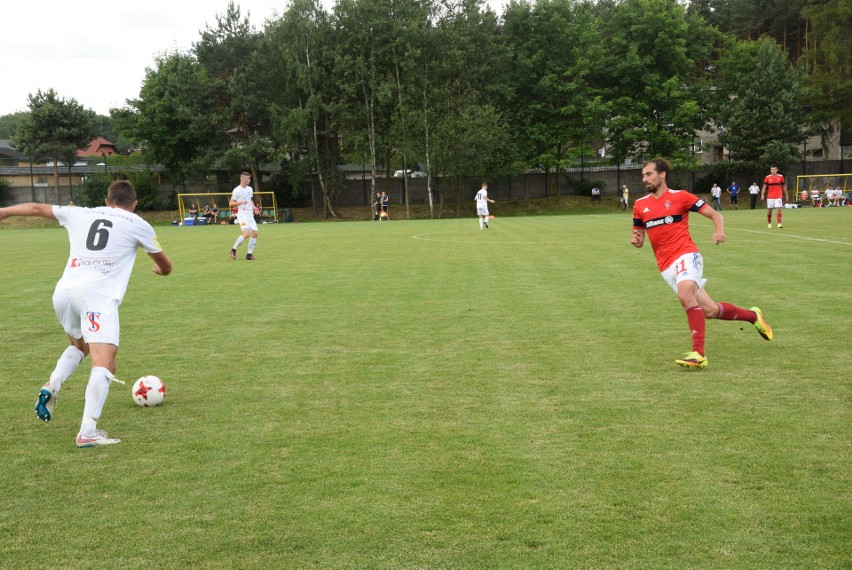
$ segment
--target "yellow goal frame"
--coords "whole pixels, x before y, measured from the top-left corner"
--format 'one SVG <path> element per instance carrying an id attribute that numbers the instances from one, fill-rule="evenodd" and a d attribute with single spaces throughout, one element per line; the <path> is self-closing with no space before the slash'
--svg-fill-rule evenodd
<path id="1" fill-rule="evenodd" d="M 193 202 L 197 205 L 199 213 L 197 217 L 203 217 L 203 211 L 205 204 L 216 205 L 219 209 L 219 221 L 227 221 L 231 210 L 228 205 L 232 193 L 178 193 L 177 198 L 180 219 L 184 220 L 188 216 L 189 208 Z M 253 198 L 261 205 L 261 222 L 278 223 L 278 211 L 276 198 L 274 192 L 253 192 Z"/>
<path id="2" fill-rule="evenodd" d="M 852 174 L 833 173 L 835 174 L 801 175 L 796 176 L 796 195 L 803 190 L 811 191 L 817 184 L 817 189 L 821 191 L 825 190 L 826 185 L 831 185 L 833 188 L 840 187 L 844 194 L 852 189 Z"/>

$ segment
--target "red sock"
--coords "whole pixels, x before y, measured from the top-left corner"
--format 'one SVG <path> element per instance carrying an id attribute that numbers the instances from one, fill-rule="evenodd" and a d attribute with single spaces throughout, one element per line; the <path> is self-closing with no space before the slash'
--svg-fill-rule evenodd
<path id="1" fill-rule="evenodd" d="M 706 321 L 704 313 L 700 306 L 697 305 L 686 309 L 686 314 L 692 337 L 693 351 L 697 352 L 703 356 L 705 351 L 706 325 Z"/>
<path id="2" fill-rule="evenodd" d="M 780 224 L 782 220 L 782 210 L 780 209 L 778 209 L 777 214 L 777 223 Z"/>
<path id="3" fill-rule="evenodd" d="M 722 302 L 717 304 L 719 308 L 719 315 L 715 318 L 723 320 L 739 320 L 746 321 L 753 324 L 756 320 L 756 315 L 754 311 L 742 308 L 729 303 Z"/>
<path id="4" fill-rule="evenodd" d="M 770 223 L 771 225 L 772 211 L 771 209 L 767 211 L 767 217 L 768 223 Z"/>

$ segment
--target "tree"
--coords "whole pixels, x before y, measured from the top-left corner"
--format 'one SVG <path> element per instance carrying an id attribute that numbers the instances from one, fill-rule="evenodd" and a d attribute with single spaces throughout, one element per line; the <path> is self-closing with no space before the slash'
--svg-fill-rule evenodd
<path id="1" fill-rule="evenodd" d="M 13 139 L 19 123 L 28 113 L 23 111 L 11 114 L 0 116 L 0 139 Z"/>
<path id="2" fill-rule="evenodd" d="M 329 68 L 334 60 L 331 43 L 331 25 L 327 14 L 315 0 L 295 0 L 282 18 L 269 29 L 270 54 L 279 68 L 283 83 L 272 105 L 271 112 L 273 137 L 287 161 L 292 184 L 296 186 L 310 173 L 317 173 L 323 200 L 323 213 L 337 217 L 331 200 L 342 185 L 342 174 L 338 168 L 339 152 L 339 137 L 331 117 L 331 111 L 337 98 Z M 311 197 L 313 202 L 314 194 L 312 185 Z"/>
<path id="3" fill-rule="evenodd" d="M 679 166 L 692 165 L 695 161 L 692 146 L 694 133 L 708 124 L 704 100 L 706 74 L 701 63 L 709 58 L 715 37 L 705 24 L 687 16 L 683 7 L 674 0 L 627 0 L 605 9 L 610 12 L 603 14 L 606 23 L 601 36 L 607 38 L 607 60 L 600 70 L 603 75 L 597 80 L 605 92 L 609 107 L 607 130 L 616 157 L 666 156 Z"/>
<path id="4" fill-rule="evenodd" d="M 335 64 L 332 71 L 335 88 L 342 96 L 334 107 L 335 121 L 340 129 L 348 156 L 369 160 L 371 172 L 371 184 L 370 195 L 376 195 L 376 179 L 380 167 L 384 169 L 386 185 L 384 189 L 388 192 L 387 182 L 391 167 L 392 146 L 390 133 L 397 103 L 388 47 L 394 41 L 390 27 L 386 1 L 368 1 L 340 0 L 334 7 L 335 40 L 334 45 Z"/>
<path id="5" fill-rule="evenodd" d="M 144 154 L 151 162 L 161 164 L 174 175 L 178 184 L 185 184 L 190 174 L 203 172 L 209 161 L 207 157 L 213 144 L 222 135 L 210 119 L 209 104 L 213 96 L 213 91 L 205 69 L 190 54 L 176 53 L 160 56 L 156 61 L 156 69 L 148 69 L 138 99 L 128 101 L 127 107 L 110 110 L 117 131 L 131 140 L 142 144 Z"/>
<path id="6" fill-rule="evenodd" d="M 243 17 L 239 8 L 231 0 L 224 15 L 216 15 L 216 25 L 205 29 L 202 33 L 200 41 L 194 45 L 194 52 L 200 65 L 205 69 L 210 80 L 212 91 L 210 115 L 219 132 L 216 140 L 220 146 L 215 162 L 218 166 L 232 170 L 251 169 L 255 190 L 260 190 L 262 182 L 258 166 L 272 157 L 274 150 L 270 141 L 270 122 L 269 105 L 272 95 L 270 91 L 276 84 L 277 67 L 263 57 L 262 48 L 263 36 L 252 28 L 247 17 Z"/>
<path id="7" fill-rule="evenodd" d="M 128 139 L 117 132 L 113 126 L 113 121 L 110 116 L 96 115 L 95 120 L 97 134 L 105 138 L 113 143 L 118 153 L 123 154 L 127 152 L 132 145 Z"/>
<path id="8" fill-rule="evenodd" d="M 435 172 L 452 177 L 455 181 L 455 201 L 457 213 L 460 213 L 462 192 L 469 178 L 476 187 L 487 176 L 500 175 L 511 163 L 509 148 L 509 129 L 503 111 L 509 104 L 508 87 L 502 80 L 509 66 L 508 50 L 502 40 L 496 13 L 484 8 L 480 0 L 461 0 L 457 2 L 445 1 L 439 5 L 434 32 L 436 51 L 426 56 L 431 59 L 428 96 L 433 116 L 430 143 L 435 150 Z M 441 192 L 439 206 L 442 211 L 446 192 Z"/>
<path id="9" fill-rule="evenodd" d="M 781 48 L 769 37 L 757 41 L 737 43 L 724 52 L 720 64 L 717 116 L 720 132 L 719 141 L 729 149 L 729 159 L 745 169 L 764 170 L 773 164 L 782 168 L 797 157 L 797 148 L 804 138 L 806 117 L 803 106 L 803 74 L 789 62 Z"/>
<path id="10" fill-rule="evenodd" d="M 830 0 L 806 7 L 803 13 L 810 25 L 805 58 L 809 84 L 816 88 L 815 95 L 808 100 L 816 114 L 826 118 L 828 122 L 838 121 L 843 129 L 852 129 L 852 46 L 852 36 L 849 32 L 852 27 L 852 0 Z"/>
<path id="11" fill-rule="evenodd" d="M 802 53 L 805 43 L 806 23 L 802 15 L 802 10 L 811 0 L 690 0 L 688 11 L 690 15 L 701 17 L 724 33 L 728 34 L 741 41 L 755 40 L 765 35 L 772 37 L 777 43 L 781 45 L 794 63 Z"/>
<path id="12" fill-rule="evenodd" d="M 560 168 L 568 165 L 576 155 L 585 151 L 593 141 L 603 141 L 603 106 L 600 99 L 600 91 L 591 82 L 602 63 L 603 55 L 600 39 L 600 21 L 588 7 L 568 0 L 542 0 L 534 5 L 511 3 L 504 16 L 504 32 L 515 62 L 509 75 L 515 99 L 510 107 L 511 118 L 517 138 L 528 151 L 526 157 L 531 164 L 542 165 L 549 177 L 554 166 L 553 180 L 547 185 L 559 193 Z"/>
<path id="13" fill-rule="evenodd" d="M 58 164 L 62 162 L 68 165 L 74 164 L 78 149 L 86 148 L 96 133 L 95 126 L 95 113 L 84 108 L 74 99 L 65 100 L 59 97 L 54 90 L 50 89 L 45 93 L 39 90 L 35 95 L 29 94 L 29 114 L 21 118 L 16 131 L 13 143 L 19 151 L 37 161 L 52 160 L 54 169 L 55 188 L 58 196 L 59 192 L 59 177 Z"/>

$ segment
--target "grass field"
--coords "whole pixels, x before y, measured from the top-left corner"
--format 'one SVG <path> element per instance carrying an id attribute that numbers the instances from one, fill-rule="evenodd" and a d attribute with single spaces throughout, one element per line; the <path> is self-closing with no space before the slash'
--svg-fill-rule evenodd
<path id="1" fill-rule="evenodd" d="M 114 385 L 99 424 L 122 444 L 80 451 L 76 446 L 89 360 L 65 383 L 53 421 L 44 425 L 33 414 L 35 398 L 65 344 L 49 300 L 67 255 L 66 233 L 58 228 L 0 230 L 3 364 L 0 405 L 0 568 L 849 568 L 852 564 L 852 357 L 849 346 L 852 317 L 852 208 L 785 211 L 784 230 L 766 229 L 765 210 L 726 212 L 728 244 L 711 246 L 712 223 L 694 215 L 693 235 L 703 250 L 708 289 L 715 300 L 762 308 L 777 337 L 767 344 L 748 323 L 708 321 L 708 369 L 680 370 L 672 361 L 690 348 L 687 322 L 676 298 L 660 278 L 649 247 L 631 248 L 628 214 L 496 218 L 485 232 L 474 219 L 263 225 L 254 263 L 227 258 L 236 234 L 234 226 L 158 228 L 160 240 L 176 266 L 172 277 L 157 277 L 142 253 L 122 309 L 122 340 L 117 373 L 129 386 Z M 170 389 L 164 406 L 141 410 L 131 401 L 129 384 L 144 373 L 161 376 Z"/>

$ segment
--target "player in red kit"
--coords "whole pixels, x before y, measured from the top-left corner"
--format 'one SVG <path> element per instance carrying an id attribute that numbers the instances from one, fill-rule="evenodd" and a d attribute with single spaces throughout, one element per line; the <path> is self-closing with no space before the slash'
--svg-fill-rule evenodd
<path id="1" fill-rule="evenodd" d="M 783 175 L 778 174 L 778 167 L 773 165 L 770 169 L 771 173 L 765 177 L 761 193 L 761 201 L 766 195 L 768 228 L 771 229 L 772 225 L 772 210 L 777 208 L 777 228 L 783 228 L 782 221 L 782 212 L 785 201 L 789 201 L 785 180 Z"/>
<path id="2" fill-rule="evenodd" d="M 678 365 L 693 368 L 705 368 L 708 363 L 705 353 L 706 319 L 740 320 L 752 323 L 763 338 L 771 341 L 773 337 L 772 330 L 764 320 L 760 308 L 745 309 L 728 303 L 717 303 L 712 300 L 704 288 L 706 281 L 703 277 L 703 259 L 689 232 L 688 217 L 690 212 L 696 212 L 712 220 L 715 229 L 713 237 L 714 243 L 719 244 L 726 240 L 722 215 L 696 196 L 688 192 L 668 189 L 667 176 L 671 168 L 667 160 L 656 158 L 644 164 L 642 169 L 643 183 L 650 193 L 635 202 L 633 214 L 633 231 L 631 244 L 639 249 L 643 246 L 646 234 L 651 243 L 662 277 L 676 293 L 685 311 L 692 336 L 692 351 L 675 361 Z"/>

